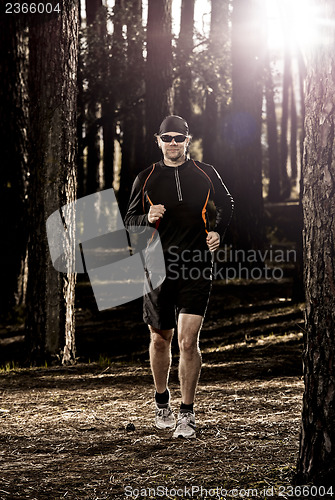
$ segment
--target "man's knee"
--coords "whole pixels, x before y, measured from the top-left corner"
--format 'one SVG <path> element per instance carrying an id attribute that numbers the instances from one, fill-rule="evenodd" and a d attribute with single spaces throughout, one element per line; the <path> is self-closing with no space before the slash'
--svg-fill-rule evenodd
<path id="1" fill-rule="evenodd" d="M 179 338 L 179 346 L 180 352 L 182 352 L 186 354 L 191 354 L 199 350 L 198 337 L 197 335 L 191 336 L 182 336 L 182 334 Z"/>
<path id="2" fill-rule="evenodd" d="M 173 334 L 173 330 L 162 330 L 156 329 L 150 326 L 149 329 L 150 329 L 151 337 L 151 344 L 155 351 L 165 351 L 165 349 L 169 348 L 172 340 Z"/>

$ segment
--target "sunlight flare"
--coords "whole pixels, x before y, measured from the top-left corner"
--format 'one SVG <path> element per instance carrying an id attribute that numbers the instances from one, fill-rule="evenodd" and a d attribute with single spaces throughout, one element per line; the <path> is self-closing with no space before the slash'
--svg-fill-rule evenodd
<path id="1" fill-rule="evenodd" d="M 319 10 L 311 0 L 266 0 L 266 4 L 268 21 L 268 39 L 270 47 L 276 49 L 288 45 L 292 47 L 297 47 L 303 51 L 307 50 L 318 44 L 322 43 L 322 27 L 325 23 L 321 15 Z"/>

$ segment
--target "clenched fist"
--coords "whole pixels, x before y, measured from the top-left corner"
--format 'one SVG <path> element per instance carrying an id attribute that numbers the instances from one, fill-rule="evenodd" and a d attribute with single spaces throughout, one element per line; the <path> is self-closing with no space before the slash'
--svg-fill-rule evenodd
<path id="1" fill-rule="evenodd" d="M 149 223 L 153 223 L 155 222 L 163 216 L 166 210 L 164 206 L 165 205 L 158 204 L 160 205 L 152 205 L 149 210 L 148 217 L 148 219 Z"/>
<path id="2" fill-rule="evenodd" d="M 214 251 L 220 246 L 220 237 L 218 233 L 213 231 L 212 231 L 208 233 L 206 240 L 209 250 L 213 252 Z"/>

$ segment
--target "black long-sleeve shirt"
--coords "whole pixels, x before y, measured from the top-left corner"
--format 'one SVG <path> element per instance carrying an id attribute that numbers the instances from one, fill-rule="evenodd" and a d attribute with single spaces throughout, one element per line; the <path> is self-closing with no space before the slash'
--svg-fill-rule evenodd
<path id="1" fill-rule="evenodd" d="M 138 226 L 148 226 L 158 230 L 164 253 L 168 252 L 172 247 L 180 253 L 184 250 L 196 250 L 207 251 L 206 237 L 209 230 L 218 232 L 222 240 L 231 219 L 234 203 L 232 197 L 213 166 L 195 160 L 189 160 L 177 167 L 166 166 L 162 160 L 139 173 L 134 182 L 124 222 L 129 231 Z M 152 225 L 148 220 L 148 213 L 151 205 L 163 204 L 166 211 L 161 219 Z M 209 228 L 208 201 L 213 199 L 216 209 L 215 227 Z"/>

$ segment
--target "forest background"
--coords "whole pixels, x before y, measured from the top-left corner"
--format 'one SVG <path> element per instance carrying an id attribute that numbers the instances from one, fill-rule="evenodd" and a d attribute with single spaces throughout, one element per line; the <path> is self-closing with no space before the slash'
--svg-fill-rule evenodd
<path id="1" fill-rule="evenodd" d="M 4 285 L 0 289 L 2 356 L 4 370 L 19 363 L 28 367 L 55 364 L 71 365 L 90 358 L 76 333 L 78 324 L 98 315 L 86 275 L 56 272 L 51 263 L 46 231 L 46 219 L 60 207 L 88 195 L 113 187 L 123 216 L 134 178 L 141 170 L 160 158 L 154 136 L 163 117 L 172 113 L 186 117 L 192 134 L 191 157 L 214 165 L 232 193 L 236 208 L 226 239 L 226 248 L 242 255 L 257 251 L 257 261 L 232 259 L 228 263 L 236 272 L 229 283 L 236 286 L 236 296 L 254 297 L 259 308 L 264 308 L 252 286 L 256 283 L 275 286 L 260 293 L 268 300 L 278 283 L 285 286 L 273 300 L 293 304 L 299 316 L 306 300 L 306 323 L 298 325 L 300 341 L 305 340 L 305 394 L 298 480 L 330 485 L 334 467 L 334 409 L 333 343 L 330 333 L 334 323 L 334 229 L 332 223 L 334 174 L 332 80 L 335 11 L 330 1 L 292 2 L 269 0 L 153 0 L 77 1 L 52 0 L 37 12 L 32 1 L 19 8 L 2 2 L 0 63 L 2 75 L 0 98 L 2 150 L 1 157 L 1 235 L 5 235 L 1 249 Z M 112 330 L 121 311 L 121 325 L 133 314 L 138 326 L 138 302 L 105 315 Z M 278 259 L 280 279 L 263 274 L 265 260 L 273 267 L 273 255 L 294 255 L 293 259 Z M 219 297 L 227 291 L 225 279 L 217 282 Z M 239 263 L 244 265 L 244 275 L 239 275 Z M 252 342 L 246 333 L 245 344 Z"/>
<path id="2" fill-rule="evenodd" d="M 236 208 L 226 243 L 236 249 L 266 252 L 271 250 L 267 224 L 264 203 L 292 202 L 299 225 L 293 247 L 300 274 L 295 298 L 302 299 L 301 253 L 300 178 L 304 132 L 304 99 L 303 82 L 306 69 L 297 30 L 291 27 L 296 20 L 296 10 L 275 1 L 237 2 L 233 9 L 232 2 L 120 2 L 105 4 L 100 0 L 83 3 L 75 18 L 64 19 L 61 34 L 50 31 L 57 11 L 50 14 L 9 16 L 2 46 L 11 48 L 12 59 L 4 49 L 3 115 L 12 117 L 4 126 L 4 159 L 2 172 L 4 231 L 8 236 L 4 251 L 6 287 L 1 292 L 2 317 L 25 313 L 26 317 L 26 334 L 31 356 L 44 356 L 63 349 L 64 340 L 61 307 L 64 294 L 71 294 L 76 281 L 69 278 L 66 292 L 62 291 L 61 277 L 51 270 L 45 230 L 46 219 L 62 203 L 110 188 L 115 190 L 120 211 L 124 215 L 133 181 L 138 173 L 160 157 L 154 138 L 162 118 L 169 114 L 179 114 L 187 119 L 192 135 L 191 156 L 214 165 L 234 196 Z M 50 306 L 46 294 L 54 295 L 54 285 L 60 294 L 57 314 Z M 66 47 L 68 53 L 55 54 L 50 47 L 52 36 L 56 38 L 52 46 Z M 68 338 L 69 360 L 74 357 L 74 339 Z M 59 110 L 58 122 L 51 116 L 55 109 Z M 69 316 L 65 324 L 73 331 L 72 320 Z"/>

